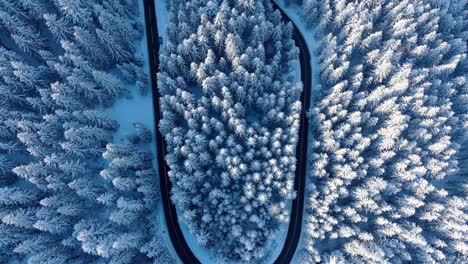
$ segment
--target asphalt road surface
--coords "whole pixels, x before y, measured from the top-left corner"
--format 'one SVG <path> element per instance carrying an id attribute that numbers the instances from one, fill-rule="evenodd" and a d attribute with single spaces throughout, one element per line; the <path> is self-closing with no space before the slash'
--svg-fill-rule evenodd
<path id="1" fill-rule="evenodd" d="M 167 173 L 169 169 L 165 161 L 165 155 L 166 145 L 157 125 L 161 119 L 160 104 L 160 94 L 157 85 L 157 73 L 159 69 L 159 49 L 160 45 L 155 10 L 155 0 L 144 0 L 144 5 L 148 47 L 150 67 L 151 81 L 155 119 L 156 143 L 158 145 L 157 152 L 163 208 L 170 239 L 179 257 L 183 263 L 191 263 L 195 264 L 200 263 L 188 246 L 185 240 L 178 221 L 176 209 L 170 198 L 170 194 L 172 186 Z M 306 112 L 310 105 L 311 76 L 310 55 L 305 40 L 293 22 L 294 30 L 293 37 L 296 44 L 299 48 L 300 52 L 301 79 L 304 86 L 301 96 L 302 108 L 300 119 L 300 133 L 296 151 L 297 166 L 294 187 L 297 193 L 297 197 L 292 202 L 291 216 L 286 240 L 283 248 L 280 254 L 274 263 L 281 264 L 285 264 L 290 263 L 293 257 L 300 238 L 304 204 L 304 198 L 307 156 L 308 130 L 308 120 L 306 116 Z M 289 18 L 278 6 L 274 1 L 272 1 L 274 8 L 279 9 L 285 22 L 292 22 Z"/>

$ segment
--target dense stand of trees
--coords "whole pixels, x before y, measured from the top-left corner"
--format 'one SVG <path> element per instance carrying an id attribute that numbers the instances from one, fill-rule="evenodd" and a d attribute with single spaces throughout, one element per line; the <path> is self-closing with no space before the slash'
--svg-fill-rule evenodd
<path id="1" fill-rule="evenodd" d="M 143 35 L 143 26 L 136 21 L 139 2 L 132 0 L 40 0 L 0 0 L 0 263 L 162 263 L 172 261 L 157 229 L 158 179 L 151 162 L 152 155 L 143 144 L 151 142 L 151 133 L 140 124 L 135 124 L 136 133 L 124 144 L 112 144 L 112 134 L 118 127 L 118 123 L 102 113 L 103 107 L 109 106 L 117 99 L 128 94 L 127 87 L 137 82 L 144 93 L 148 80 L 142 69 L 142 59 L 136 57 L 136 45 Z"/>
<path id="2" fill-rule="evenodd" d="M 161 103 L 163 114 L 160 129 L 167 143 L 166 159 L 170 167 L 169 175 L 173 184 L 173 200 L 180 209 L 182 219 L 195 235 L 200 244 L 213 249 L 223 257 L 245 261 L 258 261 L 265 256 L 265 245 L 281 223 L 289 220 L 288 203 L 294 196 L 293 182 L 296 163 L 295 154 L 301 108 L 300 95 L 303 86 L 295 80 L 294 70 L 297 65 L 298 51 L 292 38 L 292 25 L 283 23 L 279 12 L 273 10 L 270 1 L 235 1 L 231 0 L 219 1 L 179 0 L 167 2 L 171 14 L 167 29 L 169 38 L 168 43 L 160 57 L 162 70 L 158 76 L 158 84 L 162 94 Z"/>
<path id="3" fill-rule="evenodd" d="M 299 263 L 466 263 L 468 259 L 468 210 L 466 156 L 468 90 L 466 80 L 468 65 L 466 57 L 468 34 L 467 30 L 466 1 L 451 0 L 447 1 L 390 1 L 304 0 L 302 7 L 304 21 L 317 32 L 321 93 L 310 113 L 315 135 L 314 155 L 311 161 L 310 196 L 308 200 L 304 248 L 299 254 Z"/>

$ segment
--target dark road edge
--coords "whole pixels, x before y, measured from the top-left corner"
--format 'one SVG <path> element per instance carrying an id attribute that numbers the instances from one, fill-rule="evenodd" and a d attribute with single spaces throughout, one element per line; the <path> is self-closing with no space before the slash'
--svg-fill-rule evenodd
<path id="1" fill-rule="evenodd" d="M 294 183 L 294 188 L 297 192 L 297 196 L 292 202 L 291 214 L 290 219 L 287 236 L 283 247 L 274 264 L 285 264 L 290 263 L 293 257 L 300 239 L 301 233 L 304 206 L 305 186 L 307 162 L 308 138 L 308 130 L 309 124 L 306 112 L 310 106 L 311 82 L 311 75 L 310 54 L 303 36 L 295 24 L 278 5 L 274 0 L 271 0 L 272 4 L 275 9 L 279 10 L 285 22 L 290 22 L 293 26 L 293 38 L 299 50 L 299 56 L 301 71 L 301 80 L 303 84 L 303 90 L 301 94 L 302 109 L 300 117 L 300 133 L 298 142 L 296 148 L 296 156 L 297 164 Z"/>
<path id="2" fill-rule="evenodd" d="M 160 145 L 157 148 L 157 156 L 162 200 L 164 213 L 168 231 L 173 246 L 179 257 L 183 263 L 188 263 L 199 264 L 199 261 L 190 249 L 184 237 L 179 224 L 176 209 L 170 198 L 170 194 L 172 187 L 168 174 L 168 167 L 165 161 L 165 155 L 166 145 L 162 135 L 158 129 L 158 125 L 161 119 L 160 104 L 160 95 L 157 83 L 157 73 L 159 70 L 159 50 L 160 46 L 155 9 L 155 0 L 144 0 L 145 19 L 150 68 L 150 75 L 152 91 L 152 95 L 155 120 L 156 145 Z"/>

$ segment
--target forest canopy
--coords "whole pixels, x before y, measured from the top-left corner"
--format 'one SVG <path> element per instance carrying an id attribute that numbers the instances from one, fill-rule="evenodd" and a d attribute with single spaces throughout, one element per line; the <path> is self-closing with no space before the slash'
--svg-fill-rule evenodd
<path id="1" fill-rule="evenodd" d="M 135 0 L 40 0 L 0 0 L 0 263 L 39 263 L 171 263 L 172 259 L 161 237 L 156 215 L 159 196 L 158 176 L 152 166 L 152 154 L 145 145 L 152 139 L 151 131 L 137 123 L 129 139 L 118 143 L 113 142 L 113 135 L 120 124 L 103 112 L 117 100 L 130 94 L 128 87 L 138 87 L 143 93 L 149 83 L 143 68 L 143 59 L 137 56 L 136 47 L 143 37 L 143 26 L 139 21 L 139 3 Z"/>
<path id="2" fill-rule="evenodd" d="M 327 1 L 307 0 L 302 3 L 302 19 L 315 33 L 319 66 L 318 93 L 310 114 L 315 139 L 314 153 L 310 163 L 310 196 L 308 200 L 304 248 L 299 254 L 300 263 L 466 263 L 468 255 L 467 246 L 468 215 L 466 155 L 468 91 L 466 81 L 467 65 L 467 31 L 466 1 L 357 1 L 335 0 Z"/>

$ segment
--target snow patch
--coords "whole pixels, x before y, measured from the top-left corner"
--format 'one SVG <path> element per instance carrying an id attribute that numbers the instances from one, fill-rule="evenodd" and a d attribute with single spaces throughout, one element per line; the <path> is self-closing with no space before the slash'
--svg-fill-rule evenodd
<path id="1" fill-rule="evenodd" d="M 147 145 L 153 154 L 153 167 L 158 173 L 157 152 L 157 146 L 155 143 L 155 121 L 152 96 L 152 88 L 148 87 L 146 95 L 141 95 L 136 84 L 128 86 L 130 96 L 126 98 L 121 98 L 116 101 L 113 106 L 104 110 L 104 112 L 119 123 L 119 129 L 113 134 L 115 143 L 122 143 L 125 139 L 127 135 L 134 132 L 133 123 L 137 122 L 141 123 L 151 131 L 153 135 L 153 139 L 151 143 Z M 144 27 L 144 35 L 137 47 L 136 53 L 144 59 L 144 70 L 150 78 L 148 50 L 146 36 L 146 25 L 144 15 L 144 2 L 141 0 L 139 3 L 139 18 L 137 19 Z M 165 220 L 162 202 L 161 200 L 158 205 L 158 211 L 153 215 L 157 216 L 153 224 L 159 227 L 155 230 L 161 230 L 161 235 L 164 239 L 166 245 L 174 259 L 178 260 L 178 256 L 173 247 L 169 237 Z M 158 22 L 158 28 L 160 33 L 165 31 L 164 27 L 167 23 L 167 13 L 163 1 L 156 1 L 156 7 Z"/>

